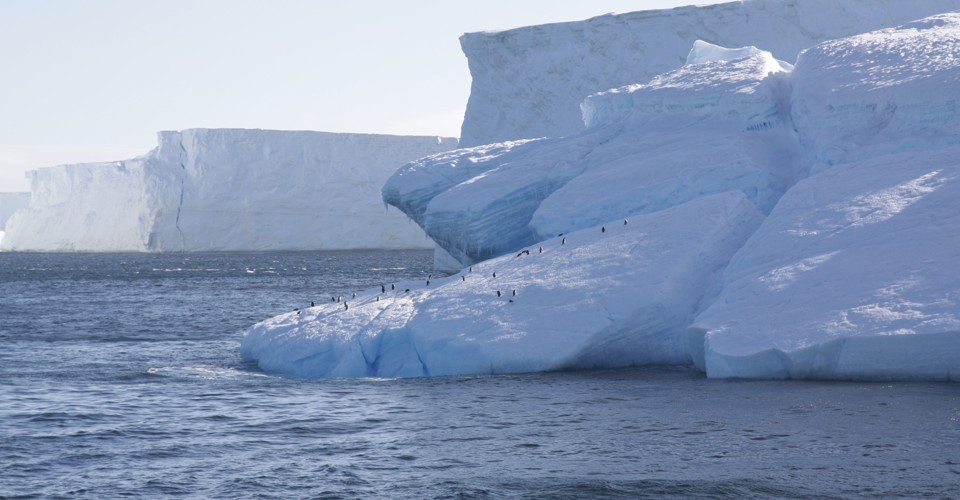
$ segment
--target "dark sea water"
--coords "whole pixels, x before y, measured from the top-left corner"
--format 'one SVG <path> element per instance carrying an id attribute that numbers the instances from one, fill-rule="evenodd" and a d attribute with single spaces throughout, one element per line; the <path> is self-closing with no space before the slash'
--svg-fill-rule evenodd
<path id="1" fill-rule="evenodd" d="M 689 368 L 671 368 L 400 380 L 298 380 L 263 373 L 238 357 L 243 329 L 262 319 L 331 296 L 401 279 L 426 277 L 432 261 L 430 252 L 313 252 L 305 253 L 145 254 L 0 254 L 0 497 L 156 497 L 393 498 L 836 497 L 960 497 L 960 384 L 711 381 Z"/>

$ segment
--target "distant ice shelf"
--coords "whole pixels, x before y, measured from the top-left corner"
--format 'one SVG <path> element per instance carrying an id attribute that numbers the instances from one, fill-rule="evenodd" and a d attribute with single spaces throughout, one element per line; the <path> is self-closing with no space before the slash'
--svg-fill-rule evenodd
<path id="1" fill-rule="evenodd" d="M 28 206 L 11 216 L 0 249 L 18 251 L 185 251 L 433 248 L 433 242 L 401 213 L 387 209 L 380 199 L 380 185 L 404 162 L 457 147 L 456 138 L 395 136 L 294 131 L 222 129 L 195 129 L 159 134 L 159 147 L 141 157 L 117 162 L 56 166 L 29 172 L 33 194 Z"/>

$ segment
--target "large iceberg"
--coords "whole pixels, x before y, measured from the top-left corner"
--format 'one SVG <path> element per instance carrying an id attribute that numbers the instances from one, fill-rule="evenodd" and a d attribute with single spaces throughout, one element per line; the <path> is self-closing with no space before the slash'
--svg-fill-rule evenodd
<path id="1" fill-rule="evenodd" d="M 960 13 L 949 13 L 879 31 L 820 44 L 803 52 L 794 67 L 757 48 L 727 49 L 699 42 L 686 52 L 687 64 L 641 83 L 592 94 L 581 102 L 586 130 L 563 137 L 505 142 L 441 153 L 403 166 L 383 187 L 384 199 L 409 214 L 464 268 L 453 276 L 426 283 L 404 283 L 398 291 L 370 290 L 348 305 L 332 304 L 270 319 L 253 327 L 242 342 L 242 353 L 265 369 L 301 376 L 419 376 L 693 362 L 712 377 L 959 380 L 960 375 L 960 204 L 960 120 L 955 105 L 960 86 Z"/>
<path id="2" fill-rule="evenodd" d="M 58 166 L 30 171 L 32 194 L 29 206 L 10 217 L 1 249 L 19 251 L 146 251 L 281 250 L 376 248 L 431 248 L 433 243 L 400 213 L 387 210 L 380 198 L 380 188 L 385 179 L 406 161 L 457 147 L 457 139 L 450 138 L 235 129 L 194 129 L 159 133 L 159 147 L 141 157 L 117 162 Z"/>
<path id="3" fill-rule="evenodd" d="M 461 37 L 461 46 L 467 57 L 473 81 L 461 134 L 461 144 L 466 147 L 517 139 L 564 136 L 583 130 L 579 106 L 585 95 L 639 82 L 645 82 L 657 75 L 681 67 L 695 39 L 727 47 L 756 46 L 772 52 L 779 60 L 794 61 L 800 51 L 821 42 L 900 24 L 930 15 L 960 8 L 960 0 L 745 0 L 721 4 L 606 15 L 583 21 L 560 23 L 495 32 L 470 33 Z"/>

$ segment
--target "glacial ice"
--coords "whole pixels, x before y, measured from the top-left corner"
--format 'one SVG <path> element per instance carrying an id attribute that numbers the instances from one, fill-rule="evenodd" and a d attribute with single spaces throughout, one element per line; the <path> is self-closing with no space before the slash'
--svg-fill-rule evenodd
<path id="1" fill-rule="evenodd" d="M 923 17 L 960 8 L 960 0 L 745 0 L 723 4 L 606 15 L 587 20 L 519 28 L 506 31 L 465 34 L 460 41 L 472 75 L 472 85 L 461 133 L 461 145 L 467 147 L 518 139 L 563 136 L 583 131 L 579 106 L 586 95 L 640 82 L 682 66 L 696 39 L 727 47 L 753 46 L 770 51 L 778 59 L 793 62 L 801 50 L 825 41 L 892 26 Z"/>
<path id="2" fill-rule="evenodd" d="M 270 319 L 253 327 L 242 342 L 242 353 L 265 369 L 300 376 L 409 376 L 507 372 L 693 361 L 711 377 L 959 380 L 960 365 L 960 219 L 960 145 L 955 100 L 960 93 L 960 12 L 816 45 L 803 53 L 792 70 L 764 51 L 731 52 L 707 47 L 710 56 L 637 84 L 593 94 L 582 102 L 587 129 L 569 136 L 493 144 L 442 153 L 401 167 L 383 188 L 384 199 L 405 211 L 466 268 L 453 276 L 424 283 L 399 284 L 412 291 L 376 297 L 380 288 L 362 294 L 347 312 L 331 304 Z"/>
<path id="3" fill-rule="evenodd" d="M 6 226 L 6 222 L 13 213 L 20 209 L 28 206 L 30 197 L 30 193 L 12 192 L 0 192 L 0 230 L 4 230 Z"/>
<path id="4" fill-rule="evenodd" d="M 556 237 L 522 251 L 477 264 L 451 276 L 424 282 L 407 282 L 366 291 L 345 304 L 333 302 L 269 319 L 249 329 L 240 348 L 244 357 L 256 360 L 262 369 L 303 377 L 392 377 L 519 372 L 585 367 L 619 367 L 638 363 L 659 364 L 688 364 L 684 332 L 697 308 L 702 290 L 710 287 L 727 260 L 762 221 L 762 216 L 740 192 L 728 192 L 700 198 L 667 210 L 631 218 L 628 225 L 621 220 Z"/>
<path id="5" fill-rule="evenodd" d="M 457 139 L 312 132 L 224 129 L 194 129 L 159 133 L 159 147 L 141 157 L 117 162 L 57 166 L 29 172 L 33 194 L 28 207 L 11 216 L 0 249 L 25 251 L 149 251 L 278 250 L 377 248 L 433 248 L 421 229 L 399 213 L 385 208 L 379 195 L 382 182 L 404 162 L 456 147 Z"/>
<path id="6" fill-rule="evenodd" d="M 620 88 L 586 98 L 583 114 L 591 126 L 585 132 L 564 138 L 518 141 L 457 150 L 418 160 L 399 169 L 384 185 L 384 201 L 400 208 L 425 229 L 429 236 L 464 267 L 521 248 L 559 233 L 595 226 L 616 215 L 625 216 L 658 211 L 705 195 L 738 190 L 766 213 L 795 178 L 796 167 L 791 160 L 791 131 L 783 125 L 788 118 L 781 96 L 783 67 L 766 51 L 741 59 L 688 65 L 653 79 L 650 83 Z"/>

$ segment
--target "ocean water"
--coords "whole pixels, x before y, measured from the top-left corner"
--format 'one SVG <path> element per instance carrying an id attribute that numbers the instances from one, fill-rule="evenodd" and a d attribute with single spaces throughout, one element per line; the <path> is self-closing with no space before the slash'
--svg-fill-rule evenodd
<path id="1" fill-rule="evenodd" d="M 798 497 L 960 497 L 960 384 L 755 381 L 714 381 L 687 367 L 496 376 L 393 380 L 298 380 L 265 373 L 241 360 L 237 350 L 245 327 L 272 315 L 349 292 L 430 273 L 432 252 L 308 252 L 300 253 L 152 254 L 0 254 L 0 497 L 81 497 L 437 498 Z"/>

